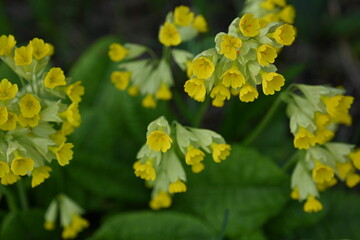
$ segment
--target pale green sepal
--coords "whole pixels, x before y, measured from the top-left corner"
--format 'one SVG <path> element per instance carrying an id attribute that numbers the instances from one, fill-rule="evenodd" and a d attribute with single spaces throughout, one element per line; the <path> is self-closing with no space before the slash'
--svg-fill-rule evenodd
<path id="1" fill-rule="evenodd" d="M 184 71 L 186 70 L 186 62 L 192 60 L 194 56 L 193 54 L 187 51 L 178 49 L 172 49 L 171 52 L 173 58 L 177 65 Z"/>
<path id="2" fill-rule="evenodd" d="M 165 165 L 164 168 L 170 182 L 174 182 L 178 180 L 179 179 L 183 181 L 186 181 L 186 175 L 182 165 L 179 159 L 173 150 L 170 149 L 170 150 L 165 153 L 163 157 L 164 165 Z"/>
<path id="3" fill-rule="evenodd" d="M 133 59 L 141 55 L 145 52 L 146 52 L 147 48 L 144 46 L 139 44 L 127 43 L 123 45 L 127 50 L 128 48 L 128 53 L 125 58 L 126 59 Z"/>
<path id="4" fill-rule="evenodd" d="M 163 58 L 160 62 L 158 66 L 158 78 L 160 79 L 160 83 L 165 83 L 169 86 L 172 86 L 173 84 L 174 83 L 172 74 L 171 69 L 168 62 Z"/>
<path id="5" fill-rule="evenodd" d="M 152 132 L 157 130 L 161 130 L 165 132 L 165 133 L 169 135 L 171 134 L 171 130 L 168 121 L 164 118 L 166 117 L 162 116 L 157 119 L 153 121 L 148 125 L 147 130 L 147 136 Z"/>
<path id="6" fill-rule="evenodd" d="M 319 196 L 316 186 L 310 175 L 309 170 L 305 168 L 304 164 L 302 161 L 298 161 L 298 162 L 292 174 L 291 181 L 291 187 L 293 188 L 297 187 L 297 188 L 299 192 L 300 199 L 298 200 L 306 200 L 309 194 L 315 197 Z"/>
<path id="7" fill-rule="evenodd" d="M 181 37 L 181 40 L 182 42 L 190 40 L 195 37 L 197 36 L 198 32 L 196 29 L 191 26 L 180 26 L 179 28 L 178 26 L 178 31 Z"/>
<path id="8" fill-rule="evenodd" d="M 51 122 L 62 122 L 62 120 L 58 115 L 59 111 L 59 107 L 60 101 L 56 102 L 52 102 L 48 101 L 47 103 L 47 107 L 43 109 L 40 113 L 40 118 L 42 121 Z"/>

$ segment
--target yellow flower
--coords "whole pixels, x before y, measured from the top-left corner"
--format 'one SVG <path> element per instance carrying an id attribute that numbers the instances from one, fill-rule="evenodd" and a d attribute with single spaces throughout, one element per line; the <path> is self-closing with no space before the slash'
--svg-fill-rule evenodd
<path id="1" fill-rule="evenodd" d="M 277 56 L 276 49 L 270 45 L 264 44 L 257 49 L 257 59 L 260 65 L 265 66 L 270 65 L 268 64 L 274 63 L 275 59 Z"/>
<path id="2" fill-rule="evenodd" d="M 40 119 L 40 115 L 38 114 L 34 115 L 32 118 L 28 118 L 24 117 L 20 112 L 20 116 L 19 114 L 18 119 L 19 124 L 23 127 L 29 127 L 33 128 L 37 126 L 39 123 Z"/>
<path id="3" fill-rule="evenodd" d="M 27 47 L 23 46 L 19 48 L 15 49 L 15 51 L 14 60 L 16 65 L 21 66 L 30 65 L 32 61 L 33 47 L 29 44 Z"/>
<path id="4" fill-rule="evenodd" d="M 285 81 L 284 77 L 280 74 L 273 72 L 269 72 L 271 73 L 264 73 L 260 76 L 262 76 L 262 88 L 265 95 L 272 95 L 276 92 L 274 91 L 280 91 L 281 87 L 284 86 L 285 82 Z"/>
<path id="5" fill-rule="evenodd" d="M 35 59 L 39 60 L 43 58 L 48 55 L 50 49 L 49 44 L 45 43 L 42 39 L 36 38 L 34 38 L 34 39 L 30 41 L 30 45 L 32 46 L 33 50 L 33 55 L 35 58 Z"/>
<path id="6" fill-rule="evenodd" d="M 172 202 L 171 198 L 169 194 L 165 192 L 159 192 L 156 196 L 152 198 L 149 204 L 152 209 L 154 210 L 158 210 L 162 208 L 166 208 L 170 207 Z"/>
<path id="7" fill-rule="evenodd" d="M 115 71 L 111 73 L 111 81 L 115 86 L 117 88 L 120 90 L 125 90 L 127 87 L 129 83 L 130 79 L 131 72 L 127 72 Z"/>
<path id="8" fill-rule="evenodd" d="M 316 186 L 319 191 L 324 191 L 329 188 L 337 184 L 337 180 L 334 176 L 329 182 L 325 182 L 320 184 L 318 183 L 317 182 Z"/>
<path id="9" fill-rule="evenodd" d="M 169 135 L 164 132 L 160 130 L 157 130 L 152 132 L 147 136 L 147 140 L 146 143 L 149 147 L 151 150 L 159 152 L 159 151 L 164 152 L 166 152 L 171 146 L 172 140 Z"/>
<path id="10" fill-rule="evenodd" d="M 31 118 L 38 114 L 40 112 L 41 108 L 40 102 L 39 101 L 34 95 L 30 94 L 27 94 L 21 98 L 19 102 L 20 110 L 20 111 L 24 117 Z"/>
<path id="11" fill-rule="evenodd" d="M 222 82 L 226 88 L 227 87 L 231 86 L 233 89 L 240 88 L 244 83 L 245 85 L 245 78 L 244 76 L 236 66 L 233 66 L 227 70 L 221 75 Z"/>
<path id="12" fill-rule="evenodd" d="M 292 191 L 290 197 L 295 200 L 301 199 L 300 198 L 299 192 L 297 187 L 295 187 Z"/>
<path id="13" fill-rule="evenodd" d="M 309 213 L 313 212 L 317 212 L 322 210 L 323 208 L 322 204 L 316 199 L 311 195 L 308 195 L 307 200 L 304 205 L 304 211 Z"/>
<path id="14" fill-rule="evenodd" d="M 0 100 L 6 100 L 13 99 L 16 95 L 17 91 L 18 93 L 18 88 L 17 84 L 10 84 L 12 83 L 7 80 L 9 79 L 4 78 L 0 83 Z"/>
<path id="15" fill-rule="evenodd" d="M 155 98 L 154 100 L 154 96 L 152 94 L 148 94 L 143 98 L 142 102 L 142 106 L 146 108 L 155 108 L 157 104 Z"/>
<path id="16" fill-rule="evenodd" d="M 168 46 L 176 46 L 180 44 L 181 42 L 181 38 L 180 34 L 174 24 L 173 24 L 169 22 L 165 22 L 165 24 L 161 26 L 159 33 L 159 40 L 163 45 Z"/>
<path id="17" fill-rule="evenodd" d="M 360 149 L 356 149 L 355 151 L 349 154 L 349 158 L 353 161 L 352 162 L 354 165 L 356 169 L 360 170 Z"/>
<path id="18" fill-rule="evenodd" d="M 193 65 L 192 61 L 186 61 L 186 73 L 188 78 L 191 78 L 193 74 Z"/>
<path id="19" fill-rule="evenodd" d="M 51 221 L 45 221 L 44 224 L 44 228 L 49 231 L 56 229 L 55 228 L 55 223 Z"/>
<path id="20" fill-rule="evenodd" d="M 252 102 L 256 99 L 257 99 L 259 95 L 258 92 L 255 87 L 251 86 L 253 85 L 247 83 L 241 88 L 240 92 L 239 97 L 242 102 Z"/>
<path id="21" fill-rule="evenodd" d="M 215 69 L 213 62 L 209 59 L 205 57 L 199 57 L 193 61 L 193 67 L 192 65 L 193 73 L 197 78 L 204 79 L 210 78 L 213 73 Z"/>
<path id="22" fill-rule="evenodd" d="M 200 163 L 199 163 L 192 165 L 192 172 L 196 173 L 200 173 L 205 168 L 204 164 Z"/>
<path id="23" fill-rule="evenodd" d="M 254 37 L 258 35 L 259 34 L 260 26 L 259 19 L 256 18 L 255 19 L 253 14 L 244 14 L 240 20 L 239 24 L 239 28 L 242 34 L 246 37 Z"/>
<path id="24" fill-rule="evenodd" d="M 66 111 L 60 114 L 61 115 L 65 116 L 66 120 L 72 125 L 76 127 L 80 126 L 81 122 L 81 116 L 79 112 L 78 105 L 78 103 L 74 102 L 73 101 L 68 107 Z"/>
<path id="25" fill-rule="evenodd" d="M 82 231 L 89 226 L 89 222 L 88 221 L 77 214 L 73 214 L 71 219 L 71 223 L 70 224 L 65 226 L 62 233 L 62 238 L 65 239 L 71 239 L 75 238 L 78 234 L 78 233 Z"/>
<path id="26" fill-rule="evenodd" d="M 62 143 L 60 146 L 56 147 L 50 147 L 50 149 L 56 156 L 56 158 L 60 166 L 64 166 L 70 163 L 69 162 L 73 157 L 73 152 L 72 148 L 75 146 L 71 143 Z"/>
<path id="27" fill-rule="evenodd" d="M 228 144 L 222 144 L 212 143 L 211 145 L 212 151 L 212 155 L 213 159 L 216 163 L 220 163 L 221 161 L 226 159 L 230 154 L 231 146 Z"/>
<path id="28" fill-rule="evenodd" d="M 222 84 L 221 83 L 219 84 L 213 88 L 210 94 L 210 97 L 215 99 L 212 101 L 213 106 L 220 107 L 222 107 L 224 103 L 224 100 L 227 99 L 229 100 L 231 96 L 231 94 L 228 88 L 227 88 Z"/>
<path id="29" fill-rule="evenodd" d="M 51 168 L 47 166 L 39 166 L 41 167 L 34 168 L 31 174 L 32 174 L 32 180 L 31 185 L 33 188 L 39 185 L 44 182 L 44 180 L 50 177 L 49 171 L 50 172 L 51 172 Z"/>
<path id="30" fill-rule="evenodd" d="M 287 23 L 292 24 L 294 23 L 295 15 L 295 10 L 293 6 L 289 5 L 286 5 L 278 14 L 279 18 L 283 21 Z"/>
<path id="31" fill-rule="evenodd" d="M 355 173 L 352 173 L 348 175 L 346 179 L 346 185 L 350 188 L 355 187 L 360 181 L 360 175 Z"/>
<path id="32" fill-rule="evenodd" d="M 20 179 L 20 177 L 16 175 L 12 172 L 11 171 L 7 173 L 1 178 L 1 184 L 4 185 L 10 185 L 16 182 Z"/>
<path id="33" fill-rule="evenodd" d="M 5 36 L 7 35 L 2 35 L 0 38 L 0 56 L 5 55 L 10 55 L 12 50 L 16 43 L 15 39 L 13 35 Z"/>
<path id="34" fill-rule="evenodd" d="M 44 79 L 44 86 L 48 88 L 52 89 L 58 86 L 62 86 L 66 85 L 65 77 L 64 73 L 62 69 L 58 67 L 54 67 L 50 69 L 50 70 L 46 75 Z"/>
<path id="35" fill-rule="evenodd" d="M 274 9 L 275 8 L 275 4 L 270 0 L 267 0 L 263 1 L 260 5 L 261 7 L 265 9 L 270 11 Z"/>
<path id="36" fill-rule="evenodd" d="M 335 133 L 333 131 L 329 130 L 326 128 L 318 128 L 315 132 L 316 143 L 322 145 L 331 140 L 335 135 Z"/>
<path id="37" fill-rule="evenodd" d="M 317 183 L 321 184 L 325 182 L 330 182 L 331 180 L 334 176 L 334 170 L 330 167 L 324 164 L 317 161 L 316 161 L 315 165 L 312 171 L 312 177 L 315 183 Z"/>
<path id="38" fill-rule="evenodd" d="M 190 11 L 189 7 L 185 6 L 179 6 L 175 8 L 174 13 L 174 20 L 175 24 L 182 26 L 186 26 L 190 25 L 193 21 L 194 17 L 194 13 Z"/>
<path id="39" fill-rule="evenodd" d="M 339 178 L 344 179 L 351 173 L 354 172 L 354 168 L 351 163 L 352 162 L 346 162 L 344 163 L 337 163 L 336 166 L 337 171 Z"/>
<path id="40" fill-rule="evenodd" d="M 295 136 L 294 141 L 293 140 L 295 148 L 300 149 L 307 149 L 311 147 L 309 146 L 314 146 L 316 143 L 316 137 L 310 132 L 306 129 L 302 127 L 301 126 Z"/>
<path id="41" fill-rule="evenodd" d="M 8 120 L 8 112 L 6 107 L 4 106 L 0 106 L 0 125 L 1 125 L 7 122 Z"/>
<path id="42" fill-rule="evenodd" d="M 208 28 L 207 23 L 205 19 L 202 15 L 197 15 L 194 20 L 193 25 L 194 28 L 200 32 L 203 33 L 208 31 Z"/>
<path id="43" fill-rule="evenodd" d="M 55 144 L 60 146 L 62 143 L 66 142 L 67 139 L 64 133 L 62 133 L 64 132 L 60 130 L 55 133 L 51 135 L 50 134 L 50 138 L 55 142 Z"/>
<path id="44" fill-rule="evenodd" d="M 170 183 L 169 188 L 169 193 L 178 193 L 185 192 L 187 191 L 187 187 L 185 183 L 179 179 L 177 181 Z"/>
<path id="45" fill-rule="evenodd" d="M 28 171 L 32 171 L 34 166 L 34 160 L 31 159 L 31 158 L 19 156 L 15 156 L 15 157 L 12 161 L 11 165 L 11 169 L 14 174 L 17 175 L 23 176 L 27 174 Z"/>
<path id="46" fill-rule="evenodd" d="M 11 171 L 10 170 L 9 166 L 6 162 L 2 161 L 0 161 L 0 178 L 2 178 L 7 174 Z"/>
<path id="47" fill-rule="evenodd" d="M 157 91 L 156 94 L 156 98 L 162 100 L 170 100 L 172 98 L 172 94 L 167 84 L 166 83 L 162 83 L 160 87 Z"/>
<path id="48" fill-rule="evenodd" d="M 193 78 L 185 82 L 184 88 L 185 92 L 189 94 L 188 95 L 197 101 L 202 102 L 205 100 L 206 90 L 205 86 L 204 81 L 205 80 L 197 78 Z"/>
<path id="49" fill-rule="evenodd" d="M 8 118 L 6 122 L 4 124 L 0 125 L 0 129 L 6 131 L 11 131 L 15 129 L 16 128 L 17 120 L 17 115 L 14 113 L 8 112 Z"/>
<path id="50" fill-rule="evenodd" d="M 199 164 L 203 160 L 205 156 L 204 152 L 199 149 L 194 147 L 191 144 L 187 149 L 187 151 L 185 157 L 185 161 L 187 165 L 195 165 Z"/>
<path id="51" fill-rule="evenodd" d="M 150 158 L 149 160 L 142 164 L 140 160 L 136 162 L 135 162 L 133 166 L 135 175 L 140 178 L 149 181 L 154 181 L 156 178 L 156 172 L 153 166 L 152 161 Z"/>
<path id="52" fill-rule="evenodd" d="M 128 53 L 128 50 L 122 46 L 123 45 L 116 43 L 110 44 L 108 54 L 111 60 L 115 62 L 118 62 L 124 59 Z"/>
<path id="53" fill-rule="evenodd" d="M 315 123 L 318 128 L 324 128 L 330 125 L 331 121 L 330 115 L 319 112 L 316 112 L 314 113 Z"/>
<path id="54" fill-rule="evenodd" d="M 220 50 L 220 54 L 222 54 L 227 58 L 231 60 L 235 60 L 237 56 L 238 52 L 238 50 L 242 45 L 242 40 L 239 38 L 227 34 L 222 37 L 221 45 L 220 43 L 221 48 Z"/>
<path id="55" fill-rule="evenodd" d="M 68 86 L 65 91 L 67 95 L 73 103 L 77 103 L 81 102 L 81 96 L 83 96 L 85 91 L 84 92 L 84 88 L 81 84 L 81 81 L 78 81 Z"/>
<path id="56" fill-rule="evenodd" d="M 339 119 L 341 119 L 341 115 L 345 115 L 348 114 L 350 108 L 354 100 L 355 99 L 351 96 L 337 95 L 333 97 L 323 97 L 322 99 L 326 107 L 327 112 L 335 121 Z"/>
<path id="57" fill-rule="evenodd" d="M 284 24 L 276 29 L 273 35 L 274 39 L 280 44 L 287 46 L 291 45 L 295 39 L 295 33 L 296 35 L 295 29 L 292 25 L 286 24 Z"/>
<path id="58" fill-rule="evenodd" d="M 61 128 L 62 133 L 66 136 L 72 134 L 74 131 L 74 126 L 72 124 L 65 120 L 62 125 Z"/>
<path id="59" fill-rule="evenodd" d="M 130 86 L 128 89 L 128 94 L 131 96 L 135 96 L 139 95 L 139 89 L 138 87 L 133 85 L 134 86 Z M 156 106 L 156 103 L 155 104 Z"/>

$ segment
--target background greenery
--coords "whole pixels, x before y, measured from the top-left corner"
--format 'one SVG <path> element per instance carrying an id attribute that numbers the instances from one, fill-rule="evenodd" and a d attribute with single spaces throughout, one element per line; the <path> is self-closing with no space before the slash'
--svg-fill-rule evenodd
<path id="1" fill-rule="evenodd" d="M 175 195 L 172 208 L 158 212 L 150 211 L 148 205 L 150 190 L 145 187 L 142 180 L 134 176 L 132 166 L 137 151 L 144 142 L 147 123 L 164 114 L 169 120 L 177 119 L 187 126 L 192 120 L 182 115 L 174 102 L 162 103 L 154 110 L 141 108 L 141 99 L 133 98 L 115 89 L 109 81 L 109 74 L 115 68 L 107 56 L 107 46 L 115 41 L 145 44 L 161 54 L 161 47 L 157 39 L 158 29 L 168 11 L 180 4 L 190 5 L 194 10 L 205 15 L 209 23 L 210 32 L 197 39 L 180 47 L 196 53 L 213 46 L 213 37 L 217 32 L 226 30 L 228 25 L 238 14 L 242 8 L 243 1 L 220 1 L 198 0 L 191 1 L 140 0 L 122 1 L 108 0 L 100 1 L 78 0 L 57 1 L 53 0 L 0 0 L 0 34 L 13 34 L 21 45 L 36 36 L 54 44 L 56 51 L 52 64 L 62 67 L 70 78 L 84 82 L 86 93 L 81 108 L 83 123 L 71 140 L 76 146 L 75 156 L 70 165 L 63 168 L 53 165 L 52 177 L 35 189 L 30 189 L 30 180 L 25 181 L 30 207 L 29 211 L 9 212 L 4 199 L 0 203 L 0 239 L 60 239 L 61 228 L 49 233 L 43 229 L 43 215 L 52 198 L 59 192 L 65 192 L 87 210 L 85 217 L 90 221 L 90 228 L 80 234 L 79 239 L 229 239 L 260 240 L 267 239 L 360 239 L 360 197 L 358 188 L 348 190 L 341 184 L 320 197 L 325 209 L 316 215 L 302 212 L 302 204 L 289 199 L 289 177 L 292 169 L 284 171 L 283 167 L 294 151 L 286 117 L 283 108 L 278 111 L 271 124 L 250 147 L 241 144 L 249 132 L 254 129 L 276 97 L 261 97 L 253 103 L 245 104 L 236 99 L 228 102 L 224 108 L 209 108 L 200 126 L 218 131 L 234 147 L 230 158 L 218 166 L 208 158 L 205 171 L 197 175 L 189 173 L 188 193 Z M 310 84 L 329 84 L 333 86 L 343 86 L 358 100 L 360 93 L 360 31 L 360 13 L 359 2 L 355 0 L 292 0 L 297 10 L 296 26 L 298 30 L 298 37 L 294 45 L 283 50 L 277 61 L 279 72 L 284 74 L 288 82 L 300 82 Z M 359 121 L 360 115 L 359 101 L 355 101 L 351 112 L 354 118 L 354 127 L 340 127 L 336 139 L 359 145 L 360 133 Z M 201 106 L 183 94 L 183 85 L 187 76 L 174 66 L 177 90 L 190 113 Z M 11 71 L 1 62 L 0 67 L 0 77 L 15 78 Z M 9 188 L 16 194 L 16 187 Z"/>

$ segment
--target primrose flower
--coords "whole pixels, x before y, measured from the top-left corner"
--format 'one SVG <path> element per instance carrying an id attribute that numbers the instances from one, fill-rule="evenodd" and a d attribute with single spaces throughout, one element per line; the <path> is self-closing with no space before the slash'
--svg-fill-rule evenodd
<path id="1" fill-rule="evenodd" d="M 193 27 L 198 31 L 201 33 L 204 33 L 208 31 L 208 28 L 207 23 L 205 19 L 202 15 L 197 15 L 199 16 L 196 16 L 193 23 Z"/>
<path id="2" fill-rule="evenodd" d="M 30 65 L 32 62 L 33 49 L 32 45 L 29 44 L 28 46 L 23 46 L 19 48 L 16 49 L 15 52 L 14 60 L 15 64 L 19 66 L 23 66 Z"/>
<path id="3" fill-rule="evenodd" d="M 0 83 L 0 100 L 8 100 L 13 99 L 16 95 L 18 91 L 18 87 L 17 84 L 12 84 L 8 79 L 4 78 Z"/>
<path id="4" fill-rule="evenodd" d="M 260 65 L 265 66 L 269 65 L 270 63 L 274 63 L 275 59 L 277 56 L 276 49 L 270 45 L 264 44 L 265 45 L 261 45 L 257 50 L 257 59 Z"/>
<path id="5" fill-rule="evenodd" d="M 31 175 L 32 175 L 32 178 L 31 185 L 33 188 L 39 185 L 44 182 L 44 180 L 50 177 L 51 168 L 47 166 L 42 166 L 34 168 Z"/>
<path id="6" fill-rule="evenodd" d="M 169 185 L 169 193 L 177 193 L 186 192 L 187 190 L 186 184 L 180 180 L 178 178 L 178 180 L 174 182 Z"/>
<path id="7" fill-rule="evenodd" d="M 64 166 L 70 163 L 69 162 L 73 157 L 73 152 L 72 148 L 75 146 L 71 143 L 62 143 L 60 146 L 51 148 L 51 150 L 56 156 L 56 158 L 60 166 Z"/>
<path id="8" fill-rule="evenodd" d="M 123 45 L 116 43 L 110 44 L 108 54 L 111 60 L 115 62 L 118 62 L 122 60 L 127 56 L 128 52 L 128 50 L 122 46 Z"/>
<path id="9" fill-rule="evenodd" d="M 186 26 L 190 25 L 193 21 L 194 17 L 194 13 L 190 11 L 190 8 L 182 5 L 175 8 L 174 13 L 174 20 L 175 24 L 182 26 Z"/>
<path id="10" fill-rule="evenodd" d="M 295 29 L 292 25 L 286 24 L 283 25 L 278 27 L 275 31 L 273 35 L 274 39 L 280 44 L 287 46 L 291 45 L 295 39 L 295 33 L 296 35 Z"/>
<path id="11" fill-rule="evenodd" d="M 149 94 L 145 96 L 142 101 L 142 105 L 147 108 L 155 108 L 156 106 L 156 100 L 155 100 L 153 95 L 151 94 Z"/>
<path id="12" fill-rule="evenodd" d="M 206 90 L 205 86 L 204 81 L 203 79 L 196 78 L 192 78 L 186 82 L 184 86 L 185 92 L 186 92 L 190 95 L 189 96 L 193 98 L 197 101 L 202 102 L 205 100 Z"/>
<path id="13" fill-rule="evenodd" d="M 18 118 L 16 114 L 11 112 L 9 112 L 8 111 L 7 118 L 6 122 L 1 125 L 0 126 L 0 130 L 7 131 L 11 131 L 15 129 L 16 129 L 17 123 Z M 4 120 L 4 116 L 3 119 L 1 120 Z"/>
<path id="14" fill-rule="evenodd" d="M 156 174 L 155 170 L 152 165 L 152 161 L 151 159 L 142 164 L 140 160 L 134 163 L 133 167 L 135 171 L 135 175 L 140 178 L 149 181 L 154 181 L 156 178 Z"/>
<path id="15" fill-rule="evenodd" d="M 32 171 L 34 166 L 34 161 L 30 158 L 18 156 L 16 156 L 12 161 L 11 166 L 11 170 L 15 175 L 22 176 L 26 175 L 28 171 Z"/>
<path id="16" fill-rule="evenodd" d="M 158 210 L 162 208 L 167 208 L 171 206 L 172 200 L 169 194 L 165 192 L 160 192 L 151 200 L 149 204 L 152 209 L 154 210 Z"/>
<path id="17" fill-rule="evenodd" d="M 211 146 L 213 152 L 212 153 L 213 160 L 218 163 L 219 163 L 227 158 L 230 154 L 231 146 L 227 144 L 222 144 L 212 143 Z"/>
<path id="18" fill-rule="evenodd" d="M 244 14 L 239 23 L 239 28 L 242 34 L 246 37 L 254 37 L 258 35 L 259 34 L 260 26 L 259 19 L 256 18 L 255 19 L 253 14 Z"/>
<path id="19" fill-rule="evenodd" d="M 36 60 L 39 60 L 47 56 L 50 50 L 50 48 L 49 44 L 44 42 L 43 40 L 38 38 L 34 38 L 34 39 L 30 41 L 30 45 L 32 46 L 33 51 L 33 55 Z"/>
<path id="20" fill-rule="evenodd" d="M 13 35 L 7 35 L 9 36 L 3 35 L 1 36 L 0 37 L 0 56 L 6 55 L 10 55 L 12 50 L 14 47 L 16 43 L 15 39 Z"/>
<path id="21" fill-rule="evenodd" d="M 215 68 L 213 62 L 209 59 L 205 57 L 202 57 L 195 59 L 192 66 L 193 74 L 197 77 L 201 79 L 208 79 L 213 73 Z"/>
<path id="22" fill-rule="evenodd" d="M 170 23 L 171 22 L 167 22 L 162 26 L 161 26 L 159 34 L 159 40 L 163 45 L 168 46 L 176 46 L 180 44 L 181 42 L 181 38 L 180 34 L 174 24 Z"/>
<path id="23" fill-rule="evenodd" d="M 314 169 L 312 171 L 312 177 L 315 182 L 321 184 L 325 182 L 330 182 L 331 180 L 334 176 L 334 170 L 330 167 L 326 165 L 316 161 Z"/>
<path id="24" fill-rule="evenodd" d="M 234 37 L 228 34 L 225 34 L 222 38 L 220 54 L 222 54 L 227 58 L 231 60 L 235 60 L 237 56 L 238 50 L 241 46 L 242 45 L 242 41 L 240 38 Z"/>
<path id="25" fill-rule="evenodd" d="M 311 195 L 309 195 L 306 202 L 305 201 L 304 207 L 304 211 L 309 213 L 314 212 L 322 211 L 323 207 L 320 201 L 319 201 Z"/>
<path id="26" fill-rule="evenodd" d="M 273 72 L 269 73 L 263 73 L 262 76 L 262 85 L 263 91 L 265 95 L 272 95 L 276 92 L 274 91 L 280 91 L 281 87 L 284 86 L 285 82 L 285 78 L 280 74 Z"/>
<path id="27" fill-rule="evenodd" d="M 246 102 L 252 102 L 256 99 L 258 98 L 258 92 L 255 87 L 247 83 L 241 88 L 240 92 L 239 97 L 241 101 Z"/>
<path id="28" fill-rule="evenodd" d="M 50 70 L 46 75 L 44 81 L 45 88 L 46 87 L 52 89 L 58 86 L 62 86 L 66 85 L 65 77 L 64 73 L 62 69 L 57 67 L 54 67 L 50 69 Z"/>
<path id="29" fill-rule="evenodd" d="M 131 73 L 129 72 L 114 71 L 111 75 L 111 81 L 115 86 L 116 88 L 120 90 L 124 90 L 127 88 L 129 84 L 130 78 Z"/>
<path id="30" fill-rule="evenodd" d="M 164 132 L 160 130 L 159 130 L 151 132 L 149 135 L 148 135 L 146 144 L 148 145 L 151 150 L 165 152 L 171 147 L 172 139 Z"/>
<path id="31" fill-rule="evenodd" d="M 26 94 L 24 97 L 23 96 L 19 102 L 19 105 L 21 113 L 24 117 L 31 118 L 33 117 L 40 112 L 41 108 L 40 101 L 32 94 Z"/>
<path id="32" fill-rule="evenodd" d="M 238 88 L 242 87 L 245 83 L 245 78 L 244 76 L 236 66 L 233 66 L 227 70 L 222 74 L 221 79 L 222 77 L 222 82 L 225 87 L 230 87 L 230 86 L 235 89 Z"/>

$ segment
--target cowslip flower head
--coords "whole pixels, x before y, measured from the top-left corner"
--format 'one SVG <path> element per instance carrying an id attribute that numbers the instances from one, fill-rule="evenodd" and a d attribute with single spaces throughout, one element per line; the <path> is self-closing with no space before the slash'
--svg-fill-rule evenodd
<path id="1" fill-rule="evenodd" d="M 172 139 L 164 132 L 160 130 L 159 130 L 151 132 L 147 137 L 147 141 L 146 144 L 148 145 L 151 150 L 165 152 L 171 147 Z"/>
<path id="2" fill-rule="evenodd" d="M 154 181 L 156 178 L 156 173 L 154 167 L 153 169 L 152 159 L 150 159 L 145 162 L 146 163 L 141 163 L 141 161 L 140 160 L 136 162 L 135 162 L 133 166 L 135 175 L 140 178 L 149 181 Z"/>
<path id="3" fill-rule="evenodd" d="M 73 103 L 80 103 L 82 99 L 81 97 L 84 95 L 85 91 L 84 87 L 81 85 L 81 81 L 78 81 L 68 86 L 65 91 L 67 95 Z"/>
<path id="4" fill-rule="evenodd" d="M 275 59 L 277 56 L 276 49 L 270 45 L 264 44 L 265 45 L 261 45 L 257 50 L 257 61 L 258 61 L 260 65 L 265 66 L 270 65 L 268 64 L 274 63 Z"/>
<path id="5" fill-rule="evenodd" d="M 22 176 L 26 175 L 28 171 L 32 171 L 34 166 L 34 160 L 31 160 L 33 159 L 27 157 L 23 157 L 18 155 L 19 156 L 15 156 L 15 157 L 12 161 L 11 166 L 11 170 L 15 175 Z"/>
<path id="6" fill-rule="evenodd" d="M 256 99 L 258 98 L 258 92 L 255 87 L 254 87 L 250 84 L 246 83 L 241 89 L 239 95 L 240 100 L 243 102 L 252 102 Z"/>
<path id="7" fill-rule="evenodd" d="M 72 148 L 75 146 L 71 143 L 63 143 L 59 146 L 50 148 L 51 150 L 55 155 L 58 162 L 60 166 L 64 166 L 68 164 L 69 164 L 70 160 L 72 160 L 73 156 L 73 152 Z"/>
<path id="8" fill-rule="evenodd" d="M 212 143 L 211 146 L 212 150 L 212 154 L 213 160 L 217 163 L 219 163 L 227 158 L 230 154 L 231 146 L 228 144 L 222 144 Z"/>
<path id="9" fill-rule="evenodd" d="M 50 177 L 51 168 L 48 166 L 41 166 L 33 169 L 32 174 L 31 172 L 32 178 L 31 185 L 33 188 L 39 185 L 44 182 L 44 180 Z"/>
<path id="10" fill-rule="evenodd" d="M 331 180 L 334 176 L 334 170 L 330 167 L 326 165 L 316 161 L 314 169 L 312 171 L 312 177 L 315 182 L 321 184 L 325 182 L 330 182 Z"/>
<path id="11" fill-rule="evenodd" d="M 316 139 L 314 135 L 306 129 L 301 127 L 295 136 L 294 141 L 294 146 L 299 149 L 307 149 L 316 144 Z"/>

